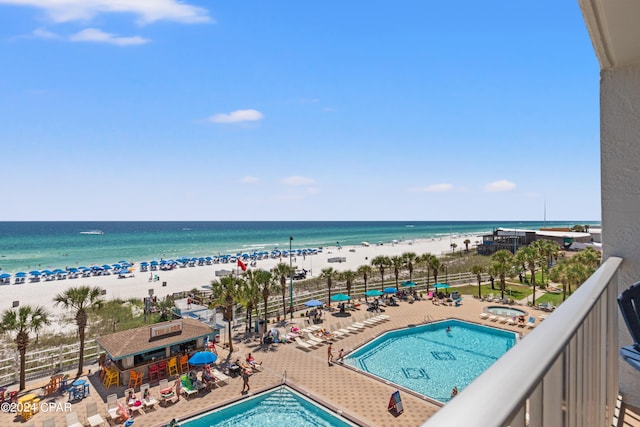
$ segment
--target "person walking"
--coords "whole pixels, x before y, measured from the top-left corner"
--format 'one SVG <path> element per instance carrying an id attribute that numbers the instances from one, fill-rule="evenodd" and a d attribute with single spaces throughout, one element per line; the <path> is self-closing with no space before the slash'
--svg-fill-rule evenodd
<path id="1" fill-rule="evenodd" d="M 243 388 L 241 393 L 244 394 L 244 393 L 248 393 L 250 389 L 249 382 L 249 377 L 251 374 L 250 370 L 247 368 L 242 369 Z M 246 392 L 245 390 L 246 387 Z"/>
<path id="2" fill-rule="evenodd" d="M 333 356 L 332 345 L 333 344 L 329 343 L 328 350 L 328 364 L 330 367 L 333 361 Z"/>

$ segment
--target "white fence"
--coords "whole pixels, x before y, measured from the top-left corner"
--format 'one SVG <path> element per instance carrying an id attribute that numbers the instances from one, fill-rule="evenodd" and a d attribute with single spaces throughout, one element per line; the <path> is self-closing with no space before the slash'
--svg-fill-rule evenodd
<path id="1" fill-rule="evenodd" d="M 45 350 L 29 352 L 26 353 L 26 363 L 25 378 L 27 381 L 38 378 L 47 377 L 57 372 L 76 369 L 78 364 L 79 356 L 79 343 L 75 343 Z M 16 350 L 16 357 L 0 360 L 0 386 L 5 386 L 19 382 L 19 355 Z M 85 364 L 96 363 L 98 356 L 98 346 L 94 339 L 85 341 L 84 358 Z"/>

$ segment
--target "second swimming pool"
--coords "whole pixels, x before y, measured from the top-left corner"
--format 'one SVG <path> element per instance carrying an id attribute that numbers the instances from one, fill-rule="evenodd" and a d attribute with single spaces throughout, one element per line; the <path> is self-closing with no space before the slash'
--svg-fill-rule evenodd
<path id="1" fill-rule="evenodd" d="M 345 358 L 345 363 L 403 387 L 441 402 L 450 400 L 453 386 L 461 391 L 516 343 L 516 333 L 456 320 L 447 320 L 429 324 L 388 332 L 353 352 Z"/>

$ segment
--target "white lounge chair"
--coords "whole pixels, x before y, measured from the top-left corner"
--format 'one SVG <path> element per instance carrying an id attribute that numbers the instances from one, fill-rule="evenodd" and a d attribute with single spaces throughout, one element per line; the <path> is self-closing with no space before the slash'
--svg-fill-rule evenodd
<path id="1" fill-rule="evenodd" d="M 297 345 L 295 345 L 299 348 L 306 350 L 310 350 L 316 348 L 316 346 L 315 344 L 311 344 L 305 341 L 298 337 L 296 337 L 295 340 Z"/>
<path id="2" fill-rule="evenodd" d="M 174 391 L 173 387 L 169 386 L 167 379 L 163 379 L 159 381 L 159 389 L 160 403 L 166 405 L 166 403 L 171 402 L 175 399 L 179 398 Z"/>
<path id="3" fill-rule="evenodd" d="M 111 421 L 117 422 L 123 416 L 119 413 L 119 409 L 117 399 L 117 394 L 111 394 L 107 396 L 106 410 L 109 417 Z"/>
<path id="4" fill-rule="evenodd" d="M 141 385 L 140 390 L 141 396 L 142 394 L 142 399 L 143 405 L 145 409 L 155 409 L 155 408 L 158 403 L 158 401 L 151 394 L 146 398 L 144 398 L 145 392 L 145 391 L 150 389 L 150 387 L 148 383 L 146 383 Z"/>
<path id="5" fill-rule="evenodd" d="M 216 379 L 216 383 L 220 383 L 227 384 L 229 383 L 230 377 L 223 373 L 217 369 L 214 368 L 210 370 L 212 374 Z"/>
<path id="6" fill-rule="evenodd" d="M 504 324 L 507 323 L 507 318 L 503 317 L 498 317 L 497 321 L 500 323 Z"/>
<path id="7" fill-rule="evenodd" d="M 535 327 L 535 318 L 533 317 L 529 317 L 529 319 L 526 325 L 530 329 Z"/>
<path id="8" fill-rule="evenodd" d="M 66 424 L 67 427 L 84 427 L 84 426 L 79 420 L 76 412 L 69 412 L 65 414 Z"/>
<path id="9" fill-rule="evenodd" d="M 355 333 L 354 334 L 359 332 L 360 331 L 354 328 L 354 330 L 350 330 L 346 328 L 343 328 L 341 323 L 339 321 L 336 325 L 337 331 L 339 331 L 345 334 L 345 336 L 351 333 Z"/>
<path id="10" fill-rule="evenodd" d="M 124 395 L 125 401 L 127 404 L 130 414 L 132 415 L 135 413 L 140 414 L 144 414 L 144 411 L 142 410 L 143 406 L 141 399 L 140 398 L 139 403 L 136 407 L 135 402 L 132 402 L 128 401 L 128 397 L 130 392 L 135 394 L 133 388 L 129 388 L 125 390 Z"/>
<path id="11" fill-rule="evenodd" d="M 328 341 L 327 340 L 323 338 L 316 336 L 311 333 L 308 333 L 306 337 L 308 338 L 307 342 L 313 342 L 319 345 L 324 343 Z"/>
<path id="12" fill-rule="evenodd" d="M 96 427 L 104 425 L 105 421 L 98 412 L 97 402 L 90 402 L 86 404 L 87 420 L 91 427 Z"/>
<path id="13" fill-rule="evenodd" d="M 485 312 L 484 312 L 480 314 L 480 318 L 487 319 L 489 316 L 489 314 Z"/>
<path id="14" fill-rule="evenodd" d="M 499 316 L 494 315 L 490 315 L 492 316 L 489 316 L 488 320 L 491 321 L 497 321 L 498 317 Z"/>

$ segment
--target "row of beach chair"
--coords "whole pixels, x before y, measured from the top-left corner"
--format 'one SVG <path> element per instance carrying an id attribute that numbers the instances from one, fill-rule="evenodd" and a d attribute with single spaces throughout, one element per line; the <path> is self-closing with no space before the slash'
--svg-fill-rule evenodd
<path id="1" fill-rule="evenodd" d="M 314 332 L 322 329 L 316 325 L 310 326 L 299 331 L 305 333 L 304 337 L 295 337 L 296 347 L 305 350 L 309 351 L 331 341 L 335 341 L 346 337 L 350 334 L 356 334 L 364 330 L 368 327 L 372 327 L 380 323 L 387 321 L 390 317 L 382 314 L 378 315 L 371 313 L 366 315 L 359 320 L 355 320 L 351 323 L 343 326 L 341 322 L 337 322 L 334 329 L 330 333 L 323 336 L 314 335 Z"/>
<path id="2" fill-rule="evenodd" d="M 487 320 L 498 323 L 512 325 L 517 325 L 523 327 L 527 326 L 530 330 L 536 326 L 534 317 L 530 316 L 527 321 L 523 323 L 521 322 L 517 322 L 514 318 L 510 317 L 504 317 L 484 312 L 480 314 L 480 318 Z"/>

